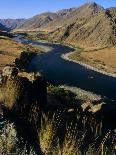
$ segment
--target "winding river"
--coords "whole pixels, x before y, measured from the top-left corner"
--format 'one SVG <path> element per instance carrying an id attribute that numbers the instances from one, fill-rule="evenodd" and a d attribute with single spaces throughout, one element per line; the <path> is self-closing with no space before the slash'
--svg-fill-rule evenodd
<path id="1" fill-rule="evenodd" d="M 80 88 L 84 90 L 93 92 L 93 93 L 107 97 L 112 100 L 116 100 L 116 79 L 115 77 L 111 77 L 95 71 L 88 69 L 81 65 L 71 61 L 65 60 L 61 57 L 61 55 L 73 51 L 73 49 L 69 47 L 63 45 L 50 43 L 46 42 L 36 41 L 22 40 L 23 43 L 30 44 L 34 45 L 39 46 L 45 49 L 46 53 L 42 54 L 38 54 L 37 56 L 33 58 L 29 67 L 29 71 L 39 72 L 43 72 L 42 73 L 46 80 L 54 84 L 65 85 L 76 87 Z"/>

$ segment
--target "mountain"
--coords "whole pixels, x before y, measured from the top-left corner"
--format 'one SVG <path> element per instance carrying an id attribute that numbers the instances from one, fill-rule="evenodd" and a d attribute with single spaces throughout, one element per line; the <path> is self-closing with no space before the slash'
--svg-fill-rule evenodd
<path id="1" fill-rule="evenodd" d="M 47 13 L 43 13 L 39 15 L 37 15 L 31 18 L 26 20 L 24 23 L 25 24 L 23 24 L 18 28 L 21 29 L 26 29 L 26 30 L 39 28 L 44 26 L 48 23 L 58 18 L 59 17 L 56 13 L 46 12 Z"/>
<path id="2" fill-rule="evenodd" d="M 24 23 L 20 28 L 22 29 L 26 29 L 30 30 L 28 29 L 35 30 L 33 29 L 44 30 L 52 30 L 62 26 L 65 24 L 69 24 L 73 22 L 78 18 L 80 17 L 83 18 L 81 17 L 86 17 L 97 13 L 101 11 L 102 9 L 103 11 L 103 7 L 100 6 L 95 3 L 87 3 L 78 8 L 73 8 L 60 10 L 55 13 L 44 13 L 33 17 L 29 19 L 25 22 Z"/>
<path id="3" fill-rule="evenodd" d="M 116 45 L 116 14 L 107 14 L 107 11 L 103 11 L 98 14 L 84 18 L 79 18 L 74 22 L 70 24 L 62 26 L 62 27 L 57 29 L 52 32 L 51 31 L 47 37 L 51 40 L 55 40 L 59 42 L 62 42 L 75 45 L 85 46 L 104 47 L 108 46 L 112 46 Z"/>
<path id="4" fill-rule="evenodd" d="M 71 8 L 69 9 L 63 9 L 56 12 L 58 14 L 56 15 L 62 16 L 60 17 L 66 16 L 71 12 L 75 10 L 77 8 Z"/>
<path id="5" fill-rule="evenodd" d="M 71 24 L 77 20 L 79 18 L 85 18 L 92 15 L 96 14 L 102 10 L 104 10 L 104 8 L 100 6 L 95 3 L 87 3 L 85 4 L 80 7 L 76 8 L 69 13 L 65 16 L 64 16 L 58 20 L 50 23 L 44 27 L 43 26 L 43 30 L 46 29 L 49 31 L 50 30 L 51 30 L 62 27 L 62 26 Z"/>
<path id="6" fill-rule="evenodd" d="M 44 28 L 45 27 L 50 23 L 54 23 L 56 21 L 62 20 L 61 19 L 69 14 L 71 14 L 69 13 L 75 10 L 75 8 L 71 8 L 69 9 L 65 9 L 57 11 L 59 12 L 54 13 L 48 12 L 37 15 L 25 21 L 24 24 L 19 27 L 19 29 L 30 30 L 31 28 L 31 30 Z"/>
<path id="7" fill-rule="evenodd" d="M 101 47 L 112 46 L 116 45 L 116 8 L 110 8 L 105 10 L 104 8 L 100 6 L 95 3 L 87 3 L 82 6 L 76 9 L 63 18 L 58 21 L 53 22 L 47 25 L 44 28 L 53 30 L 46 36 L 48 40 L 49 39 L 54 41 L 63 42 L 69 44 L 83 47 L 87 46 L 88 47 L 92 46 L 95 47 Z M 57 25 L 57 30 L 56 28 Z"/>
<path id="8" fill-rule="evenodd" d="M 0 23 L 0 31 L 8 31 L 8 28 L 7 28 L 3 25 Z"/>
<path id="9" fill-rule="evenodd" d="M 75 45 L 86 46 L 103 47 L 116 45 L 116 8 L 114 7 L 106 9 L 99 5 L 94 2 L 92 3 L 86 3 L 83 5 L 77 8 L 73 8 L 60 10 L 55 13 L 49 13 L 51 12 L 41 14 L 33 17 L 25 21 L 24 24 L 19 27 L 19 29 L 24 30 L 47 31 L 50 33 L 44 37 L 53 41 L 55 41 L 62 42 Z"/>
<path id="10" fill-rule="evenodd" d="M 18 27 L 23 24 L 23 21 L 24 23 L 25 19 L 0 19 L 0 23 L 6 27 L 10 30 L 12 30 Z"/>

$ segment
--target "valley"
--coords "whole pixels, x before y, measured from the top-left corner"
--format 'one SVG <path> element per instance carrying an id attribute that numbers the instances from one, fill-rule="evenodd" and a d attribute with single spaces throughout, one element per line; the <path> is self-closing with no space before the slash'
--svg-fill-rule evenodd
<path id="1" fill-rule="evenodd" d="M 87 3 L 66 9 L 62 9 L 56 10 L 53 6 L 57 4 L 48 4 L 43 7 L 52 7 L 52 11 L 47 10 L 38 14 L 33 15 L 34 11 L 36 12 L 36 6 L 42 8 L 41 2 L 35 4 L 35 2 L 30 3 L 31 0 L 28 3 L 20 0 L 12 10 L 9 13 L 13 11 L 19 13 L 16 9 L 18 3 L 21 11 L 19 15 L 24 11 L 24 17 L 14 19 L 12 18 L 0 19 L 0 155 L 8 155 L 12 154 L 21 155 L 115 155 L 116 149 L 115 137 L 116 133 L 116 54 L 116 6 L 103 7 L 95 2 L 87 2 Z M 32 17 L 26 16 L 26 13 L 32 15 Z M 9 9 L 13 8 L 12 7 L 9 2 Z M 29 8 L 27 4 L 30 4 Z M 68 5 L 69 1 L 66 2 Z"/>

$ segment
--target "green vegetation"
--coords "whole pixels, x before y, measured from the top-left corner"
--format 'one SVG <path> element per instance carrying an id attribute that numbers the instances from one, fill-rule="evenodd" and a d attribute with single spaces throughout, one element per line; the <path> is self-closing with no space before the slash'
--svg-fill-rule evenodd
<path id="1" fill-rule="evenodd" d="M 48 87 L 48 94 L 50 91 L 50 94 L 54 96 L 56 99 L 60 100 L 61 103 L 65 103 L 66 102 L 68 106 L 68 103 L 71 103 L 73 106 L 73 104 L 75 101 L 75 99 L 76 95 L 70 91 L 68 90 L 63 89 L 65 88 L 60 88 L 60 86 L 56 86 L 50 85 Z"/>
<path id="2" fill-rule="evenodd" d="M 40 40 L 38 39 L 46 35 L 48 33 L 44 31 L 33 31 L 31 32 L 27 32 L 27 34 L 26 38 L 28 39 L 35 40 L 35 41 Z"/>

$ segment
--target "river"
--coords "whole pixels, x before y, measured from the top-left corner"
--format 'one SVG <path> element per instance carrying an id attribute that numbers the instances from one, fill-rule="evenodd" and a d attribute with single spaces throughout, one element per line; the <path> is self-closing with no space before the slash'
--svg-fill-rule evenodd
<path id="1" fill-rule="evenodd" d="M 46 50 L 46 53 L 42 54 L 38 54 L 37 56 L 33 58 L 29 67 L 29 71 L 37 72 L 41 72 L 46 80 L 54 84 L 65 85 L 76 87 L 80 88 L 87 91 L 90 91 L 98 95 L 104 96 L 107 97 L 112 100 L 116 100 L 116 79 L 115 77 L 111 77 L 86 68 L 77 63 L 66 60 L 65 60 L 60 56 L 63 54 L 71 52 L 73 49 L 69 47 L 63 45 L 45 42 L 39 41 L 28 41 L 24 40 L 21 42 L 28 44 L 30 44 L 42 47 L 43 48 Z"/>
<path id="2" fill-rule="evenodd" d="M 66 60 L 65 60 L 60 56 L 73 50 L 72 48 L 63 45 L 50 43 L 45 42 L 29 41 L 22 39 L 17 40 L 17 41 L 27 44 L 37 45 L 45 49 L 46 53 L 36 55 L 32 60 L 29 66 L 29 71 L 34 72 L 42 72 L 43 75 L 46 80 L 54 84 L 62 85 L 66 85 L 80 88 L 84 90 L 93 92 L 99 95 L 105 96 L 112 100 L 116 101 L 116 78 L 105 75 L 102 74 L 86 68 L 76 63 Z M 24 129 L 20 123 L 17 127 L 15 121 L 13 124 L 11 121 L 4 119 L 4 118 L 0 112 L 0 136 L 6 134 L 5 136 L 7 136 L 7 132 L 15 131 L 18 133 L 16 130 L 20 131 L 19 129 L 24 130 L 21 134 L 27 135 L 23 137 L 25 137 L 30 139 L 30 135 L 26 133 Z M 23 149 L 29 149 L 30 143 L 28 145 L 27 141 L 22 142 L 22 140 L 26 140 L 19 137 L 18 136 L 16 143 L 16 147 L 19 147 L 19 148 L 15 150 L 19 151 L 23 151 Z M 21 148 L 24 145 L 25 148 Z M 22 145 L 20 146 L 20 144 L 24 144 Z M 5 131 L 4 132 L 4 133 L 1 132 Z M 18 150 L 18 149 L 20 149 L 22 150 Z"/>

